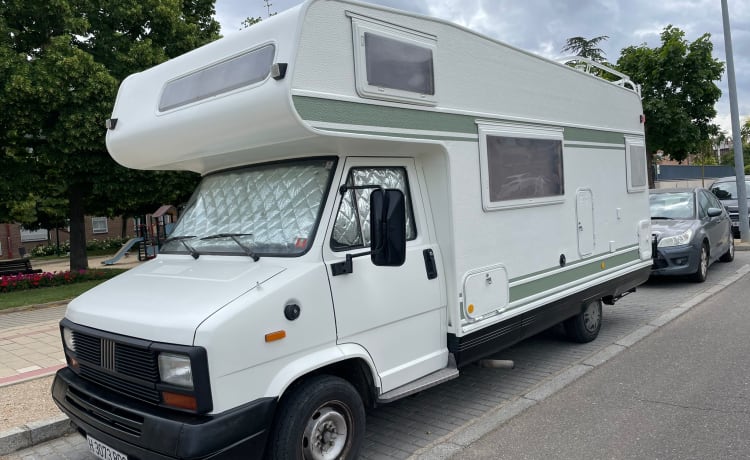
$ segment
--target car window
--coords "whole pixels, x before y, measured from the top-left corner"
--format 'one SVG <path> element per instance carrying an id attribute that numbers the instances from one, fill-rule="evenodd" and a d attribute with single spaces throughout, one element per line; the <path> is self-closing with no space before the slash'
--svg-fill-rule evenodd
<path id="1" fill-rule="evenodd" d="M 689 192 L 667 192 L 663 193 L 656 193 L 649 196 L 651 218 L 662 219 L 695 219 L 695 198 L 693 193 Z"/>
<path id="2" fill-rule="evenodd" d="M 715 183 L 711 186 L 710 190 L 718 199 L 723 200 L 734 200 L 738 199 L 738 194 L 736 181 L 727 181 L 723 182 Z M 746 181 L 746 189 L 750 190 L 750 181 Z"/>
<path id="3" fill-rule="evenodd" d="M 716 196 L 711 193 L 710 192 L 707 196 L 709 200 L 710 204 L 710 207 L 714 207 L 716 208 L 723 209 L 723 206 Z"/>
<path id="4" fill-rule="evenodd" d="M 705 218 L 707 215 L 707 211 L 710 206 L 710 203 L 708 197 L 703 190 L 698 190 L 699 216 L 701 218 Z"/>

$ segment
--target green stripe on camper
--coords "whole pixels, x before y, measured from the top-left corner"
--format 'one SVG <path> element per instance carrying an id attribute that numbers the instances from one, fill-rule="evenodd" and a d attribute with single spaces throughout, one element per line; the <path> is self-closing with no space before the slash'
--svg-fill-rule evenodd
<path id="1" fill-rule="evenodd" d="M 321 129 L 333 132 L 340 132 L 354 134 L 359 134 L 380 136 L 393 137 L 399 137 L 415 139 L 443 140 L 448 141 L 462 141 L 477 142 L 478 138 L 475 136 L 474 138 L 466 137 L 457 137 L 438 135 L 427 135 L 397 132 L 386 132 L 365 130 L 343 129 L 338 129 L 326 127 Z"/>
<path id="2" fill-rule="evenodd" d="M 613 144 L 622 145 L 624 148 L 625 142 L 624 134 L 614 132 L 594 130 L 590 129 L 570 127 L 564 127 L 564 140 L 567 142 L 575 141 L 582 142 L 591 142 Z"/>
<path id="3" fill-rule="evenodd" d="M 574 148 L 594 149 L 613 150 L 624 151 L 625 145 L 619 146 L 608 146 L 596 144 L 596 145 L 589 144 L 585 144 L 565 143 L 565 147 Z"/>
<path id="4" fill-rule="evenodd" d="M 483 116 L 464 115 L 420 109 L 413 109 L 331 99 L 294 95 L 293 103 L 300 117 L 307 121 L 342 125 L 338 127 L 319 127 L 319 129 L 330 131 L 427 139 L 473 141 L 473 139 L 453 136 L 442 136 L 438 134 L 408 133 L 403 130 L 425 131 L 468 134 L 478 135 L 477 120 L 510 121 L 506 119 Z M 572 147 L 614 149 L 624 149 L 625 142 L 624 133 L 574 127 L 564 127 L 564 141 Z M 399 133 L 382 131 L 375 132 L 356 129 L 356 126 L 400 129 Z M 586 143 L 611 144 L 606 146 L 578 144 L 574 142 Z"/>
<path id="5" fill-rule="evenodd" d="M 583 278 L 639 260 L 639 251 L 637 247 L 632 250 L 627 252 L 589 262 L 583 262 L 571 269 L 558 272 L 542 278 L 536 279 L 510 287 L 510 303 L 519 300 L 572 283 Z M 524 279 L 538 275 L 536 274 L 524 277 Z M 520 279 L 513 279 L 511 283 L 518 281 Z"/>
<path id="6" fill-rule="evenodd" d="M 380 127 L 477 134 L 477 127 L 473 117 L 446 113 L 433 112 L 415 109 L 408 109 L 327 99 L 314 98 L 305 96 L 293 96 L 294 105 L 302 119 L 350 125 L 376 126 Z"/>

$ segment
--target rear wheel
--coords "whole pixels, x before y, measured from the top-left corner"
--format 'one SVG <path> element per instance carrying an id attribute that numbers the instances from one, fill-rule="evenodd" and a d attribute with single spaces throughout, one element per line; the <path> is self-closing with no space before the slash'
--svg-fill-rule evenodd
<path id="1" fill-rule="evenodd" d="M 598 335 L 601 328 L 602 320 L 602 302 L 599 298 L 587 304 L 581 313 L 567 320 L 563 323 L 565 329 L 566 335 L 570 340 L 581 343 L 586 343 L 594 340 Z"/>
<path id="2" fill-rule="evenodd" d="M 267 455 L 268 459 L 317 460 L 352 459 L 357 457 L 363 440 L 365 428 L 365 414 L 363 402 L 355 388 L 347 381 L 336 376 L 322 375 L 312 378 L 293 389 L 289 395 L 282 403 L 276 419 L 275 428 L 270 436 Z"/>
<path id="3" fill-rule="evenodd" d="M 707 277 L 707 272 L 709 263 L 708 260 L 708 251 L 705 241 L 701 247 L 699 258 L 699 263 L 696 272 L 692 274 L 691 279 L 696 282 L 701 283 L 705 281 Z"/>
<path id="4" fill-rule="evenodd" d="M 720 261 L 725 262 L 732 262 L 734 259 L 735 253 L 735 249 L 734 238 L 730 229 L 729 238 L 729 248 L 728 248 L 726 253 L 721 256 Z"/>

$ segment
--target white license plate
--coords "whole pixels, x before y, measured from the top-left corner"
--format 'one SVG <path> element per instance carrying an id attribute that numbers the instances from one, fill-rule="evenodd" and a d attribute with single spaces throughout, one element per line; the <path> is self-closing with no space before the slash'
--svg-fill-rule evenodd
<path id="1" fill-rule="evenodd" d="M 88 435 L 87 436 L 88 446 L 91 452 L 97 457 L 104 460 L 127 460 L 127 456 Z"/>

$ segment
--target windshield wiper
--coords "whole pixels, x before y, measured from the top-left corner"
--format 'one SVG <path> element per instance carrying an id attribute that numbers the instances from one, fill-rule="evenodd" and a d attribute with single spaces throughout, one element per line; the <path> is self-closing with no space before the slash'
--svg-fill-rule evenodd
<path id="1" fill-rule="evenodd" d="M 180 236 L 171 237 L 165 240 L 163 244 L 173 241 L 178 241 L 186 248 L 189 253 L 194 259 L 199 259 L 200 253 L 194 248 L 185 241 L 187 239 L 191 239 L 197 237 L 193 235 L 184 235 Z"/>
<path id="2" fill-rule="evenodd" d="M 206 240 L 222 238 L 230 238 L 243 250 L 246 255 L 250 257 L 257 262 L 259 258 L 252 250 L 252 249 L 241 242 L 238 237 L 248 236 L 252 236 L 252 233 L 220 233 L 200 238 L 202 240 Z"/>

